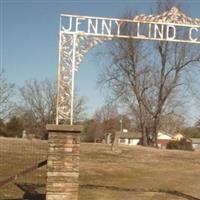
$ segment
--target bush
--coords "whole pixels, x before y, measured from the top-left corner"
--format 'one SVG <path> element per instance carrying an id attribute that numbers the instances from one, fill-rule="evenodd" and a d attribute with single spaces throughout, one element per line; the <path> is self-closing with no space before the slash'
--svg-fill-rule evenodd
<path id="1" fill-rule="evenodd" d="M 168 141 L 166 148 L 169 149 L 179 149 L 179 143 L 181 142 L 177 141 L 170 141 L 169 143 Z"/>
<path id="2" fill-rule="evenodd" d="M 179 141 L 171 141 L 167 144 L 166 148 L 168 149 L 172 149 L 185 150 L 191 151 L 193 150 L 192 143 L 187 141 L 184 137 L 183 139 L 182 139 Z"/>

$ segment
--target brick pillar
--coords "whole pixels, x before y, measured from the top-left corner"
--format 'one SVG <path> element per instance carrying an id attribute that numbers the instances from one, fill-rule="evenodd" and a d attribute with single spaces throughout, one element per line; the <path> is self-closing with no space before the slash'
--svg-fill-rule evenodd
<path id="1" fill-rule="evenodd" d="M 79 160 L 80 138 L 80 134 L 83 126 L 73 125 L 47 125 L 46 127 L 49 133 L 48 144 L 49 145 L 48 150 L 47 174 L 46 198 L 46 200 L 78 200 L 78 194 L 79 180 L 78 182 L 79 174 Z"/>

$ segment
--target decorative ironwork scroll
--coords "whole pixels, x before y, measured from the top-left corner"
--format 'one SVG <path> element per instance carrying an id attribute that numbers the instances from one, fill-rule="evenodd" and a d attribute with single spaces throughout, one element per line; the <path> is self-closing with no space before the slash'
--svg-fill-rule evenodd
<path id="1" fill-rule="evenodd" d="M 200 19 L 188 17 L 176 7 L 172 7 L 170 10 L 156 16 L 152 15 L 139 15 L 132 19 L 122 19 L 110 18 L 94 17 L 62 14 L 60 21 L 60 30 L 59 53 L 58 73 L 57 96 L 57 107 L 56 124 L 65 123 L 73 124 L 74 112 L 73 108 L 74 102 L 74 79 L 75 71 L 77 71 L 82 60 L 85 54 L 99 43 L 103 42 L 105 40 L 110 40 L 114 38 L 135 39 L 176 42 L 200 44 Z M 123 26 L 130 25 L 134 31 L 128 33 L 123 31 Z M 179 38 L 178 30 L 182 30 L 183 28 L 187 34 L 185 38 Z"/>
<path id="2" fill-rule="evenodd" d="M 68 123 L 73 124 L 73 119 L 74 91 L 74 73 L 78 70 L 79 66 L 83 59 L 85 54 L 91 49 L 97 45 L 105 40 L 108 40 L 108 38 L 100 38 L 93 36 L 83 36 L 76 34 L 69 34 L 61 33 L 60 37 L 59 60 L 58 76 L 57 91 L 57 107 L 56 124 L 62 123 Z"/>
<path id="3" fill-rule="evenodd" d="M 160 15 L 155 16 L 153 15 L 144 15 L 144 14 L 136 16 L 134 19 L 136 21 L 147 22 L 154 22 L 169 23 L 176 24 L 191 25 L 195 25 L 199 26 L 200 24 L 200 19 L 198 18 L 194 18 L 189 17 L 178 9 L 179 8 L 173 7 L 170 10 L 165 12 Z"/>

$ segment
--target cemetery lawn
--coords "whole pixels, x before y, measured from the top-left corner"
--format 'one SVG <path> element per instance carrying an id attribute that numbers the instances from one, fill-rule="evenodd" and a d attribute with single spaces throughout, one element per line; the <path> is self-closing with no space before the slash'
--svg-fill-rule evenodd
<path id="1" fill-rule="evenodd" d="M 200 199 L 200 151 L 189 152 L 187 151 L 161 150 L 152 148 L 136 147 L 131 147 L 121 146 L 113 151 L 110 150 L 110 146 L 101 144 L 81 144 L 80 169 L 80 183 L 79 200 L 182 200 L 187 199 L 196 200 Z M 31 141 L 23 139 L 16 139 L 0 138 L 0 180 L 11 175 L 23 168 L 29 163 L 34 163 L 36 159 L 46 158 L 46 153 L 47 145 L 46 141 Z M 0 188 L 0 199 L 3 200 L 21 199 L 24 193 L 12 183 Z M 45 182 L 45 168 L 19 179 L 18 182 L 27 182 L 38 183 L 43 186 Z M 44 192 L 44 187 L 38 187 L 38 192 Z"/>
<path id="2" fill-rule="evenodd" d="M 80 174 L 80 183 L 82 185 L 80 192 L 80 200 L 174 200 L 189 199 L 200 200 L 200 151 L 189 152 L 189 151 L 162 150 L 158 149 L 141 147 L 141 146 L 130 147 L 121 146 L 114 151 L 110 151 L 110 147 L 102 144 L 83 144 L 81 147 Z"/>

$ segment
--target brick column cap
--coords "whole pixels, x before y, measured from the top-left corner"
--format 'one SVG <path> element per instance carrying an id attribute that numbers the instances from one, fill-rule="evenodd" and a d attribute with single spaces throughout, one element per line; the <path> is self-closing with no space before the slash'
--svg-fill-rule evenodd
<path id="1" fill-rule="evenodd" d="M 81 125 L 60 125 L 52 124 L 48 124 L 47 123 L 46 128 L 49 132 L 68 132 L 79 133 L 83 131 L 83 126 Z"/>

